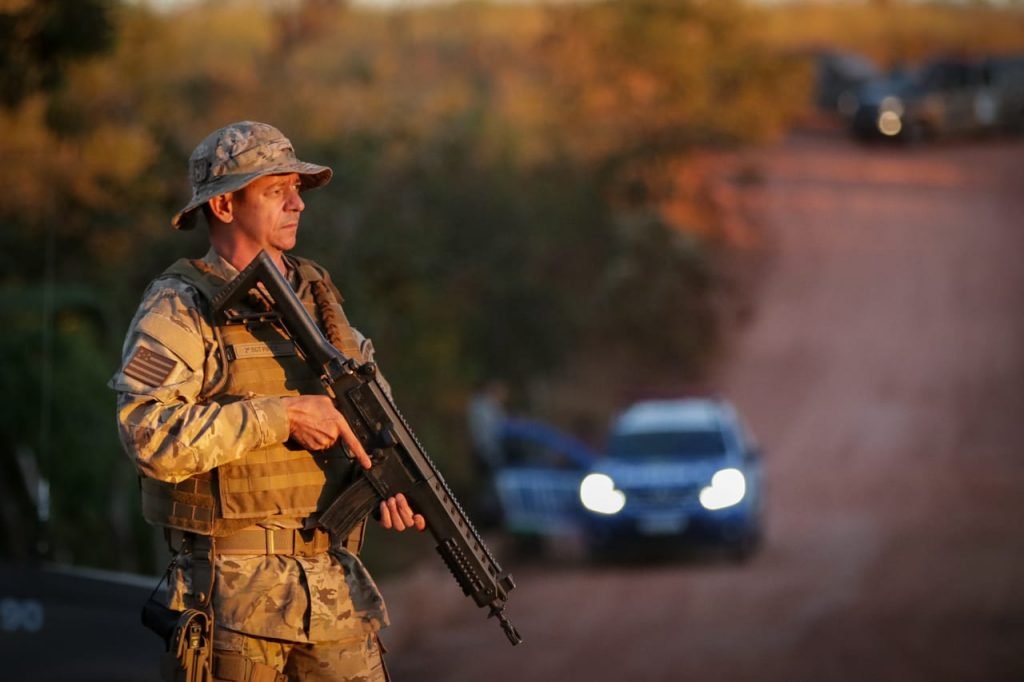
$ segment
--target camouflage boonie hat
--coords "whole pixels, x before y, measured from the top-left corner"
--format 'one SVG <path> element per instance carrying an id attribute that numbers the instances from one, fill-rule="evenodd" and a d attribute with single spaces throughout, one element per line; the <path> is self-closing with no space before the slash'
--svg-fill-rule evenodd
<path id="1" fill-rule="evenodd" d="M 258 177 L 275 174 L 298 173 L 304 190 L 326 185 L 333 173 L 329 167 L 303 162 L 297 159 L 291 142 L 276 128 L 268 124 L 250 121 L 243 121 L 230 124 L 212 133 L 200 143 L 192 153 L 189 160 L 189 171 L 193 194 L 190 202 L 172 218 L 171 225 L 178 229 L 191 229 L 195 226 L 197 209 L 214 197 L 242 188 Z"/>

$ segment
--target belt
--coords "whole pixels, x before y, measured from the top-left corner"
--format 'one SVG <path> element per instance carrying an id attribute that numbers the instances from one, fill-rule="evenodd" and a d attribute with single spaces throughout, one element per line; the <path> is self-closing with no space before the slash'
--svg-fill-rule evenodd
<path id="1" fill-rule="evenodd" d="M 311 556 L 326 553 L 331 547 L 330 534 L 320 529 L 278 529 L 248 528 L 226 536 L 214 538 L 215 553 L 223 555 L 256 555 L 260 554 L 275 555 Z M 180 547 L 182 535 L 186 538 L 192 534 L 186 533 L 179 535 L 182 531 L 172 530 L 170 534 L 171 543 Z"/>

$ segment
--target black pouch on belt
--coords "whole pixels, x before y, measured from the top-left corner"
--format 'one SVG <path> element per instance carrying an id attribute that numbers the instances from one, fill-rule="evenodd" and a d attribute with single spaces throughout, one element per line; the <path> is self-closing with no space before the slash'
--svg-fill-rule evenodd
<path id="1" fill-rule="evenodd" d="M 166 647 L 170 646 L 171 639 L 182 612 L 171 609 L 152 596 L 145 603 L 142 609 L 141 616 L 142 623 L 145 627 L 158 635 L 164 642 Z"/>

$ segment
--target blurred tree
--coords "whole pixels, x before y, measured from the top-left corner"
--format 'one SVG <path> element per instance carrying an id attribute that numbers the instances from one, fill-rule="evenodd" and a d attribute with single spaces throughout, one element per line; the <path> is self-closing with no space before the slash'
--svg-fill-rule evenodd
<path id="1" fill-rule="evenodd" d="M 101 53 L 111 47 L 114 35 L 109 7 L 111 3 L 104 0 L 7 0 L 0 8 L 0 104 L 10 107 L 20 103 L 25 97 L 38 90 L 53 90 L 62 83 L 66 69 L 71 62 Z"/>
<path id="2" fill-rule="evenodd" d="M 116 434 L 109 430 L 111 399 L 96 399 L 114 363 L 111 315 L 104 299 L 70 283 L 96 277 L 96 264 L 110 261 L 93 258 L 99 217 L 112 215 L 123 208 L 118 189 L 133 187 L 151 152 L 144 138 L 111 120 L 95 120 L 68 106 L 81 73 L 75 69 L 89 59 L 98 60 L 114 46 L 113 4 L 96 1 L 68 2 L 41 0 L 34 2 L 6 2 L 0 12 L 0 121 L 5 131 L 0 149 L 7 160 L 0 175 L 6 190 L 0 203 L 0 259 L 0 304 L 5 324 L 0 388 L 9 401 L 0 421 L 0 466 L 4 470 L 1 556 L 25 557 L 42 554 L 112 567 L 137 566 L 137 514 L 111 513 L 114 507 L 134 504 L 123 488 L 110 486 L 121 460 Z"/>

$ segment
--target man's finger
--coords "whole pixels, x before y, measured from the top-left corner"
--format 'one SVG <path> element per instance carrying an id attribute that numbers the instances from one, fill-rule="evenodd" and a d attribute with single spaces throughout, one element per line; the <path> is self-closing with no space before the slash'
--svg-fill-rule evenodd
<path id="1" fill-rule="evenodd" d="M 410 527 L 414 525 L 414 513 L 403 493 L 398 493 L 395 497 L 397 504 L 397 508 L 405 525 Z"/>
<path id="2" fill-rule="evenodd" d="M 392 526 L 391 514 L 386 501 L 381 501 L 380 506 L 380 522 L 383 527 L 390 530 Z"/>
<path id="3" fill-rule="evenodd" d="M 407 525 L 396 497 L 392 497 L 387 500 L 387 506 L 389 507 L 391 514 L 390 513 L 393 528 L 398 531 L 404 531 Z"/>
<path id="4" fill-rule="evenodd" d="M 414 528 L 418 531 L 423 532 L 426 528 L 426 521 L 422 514 L 416 513 L 409 504 L 407 499 L 403 493 L 398 493 L 395 497 L 399 511 L 404 522 L 406 528 Z"/>
<path id="5" fill-rule="evenodd" d="M 340 432 L 340 437 L 347 446 L 349 450 L 364 469 L 370 469 L 372 465 L 372 461 L 355 435 L 347 421 L 341 415 Z"/>

